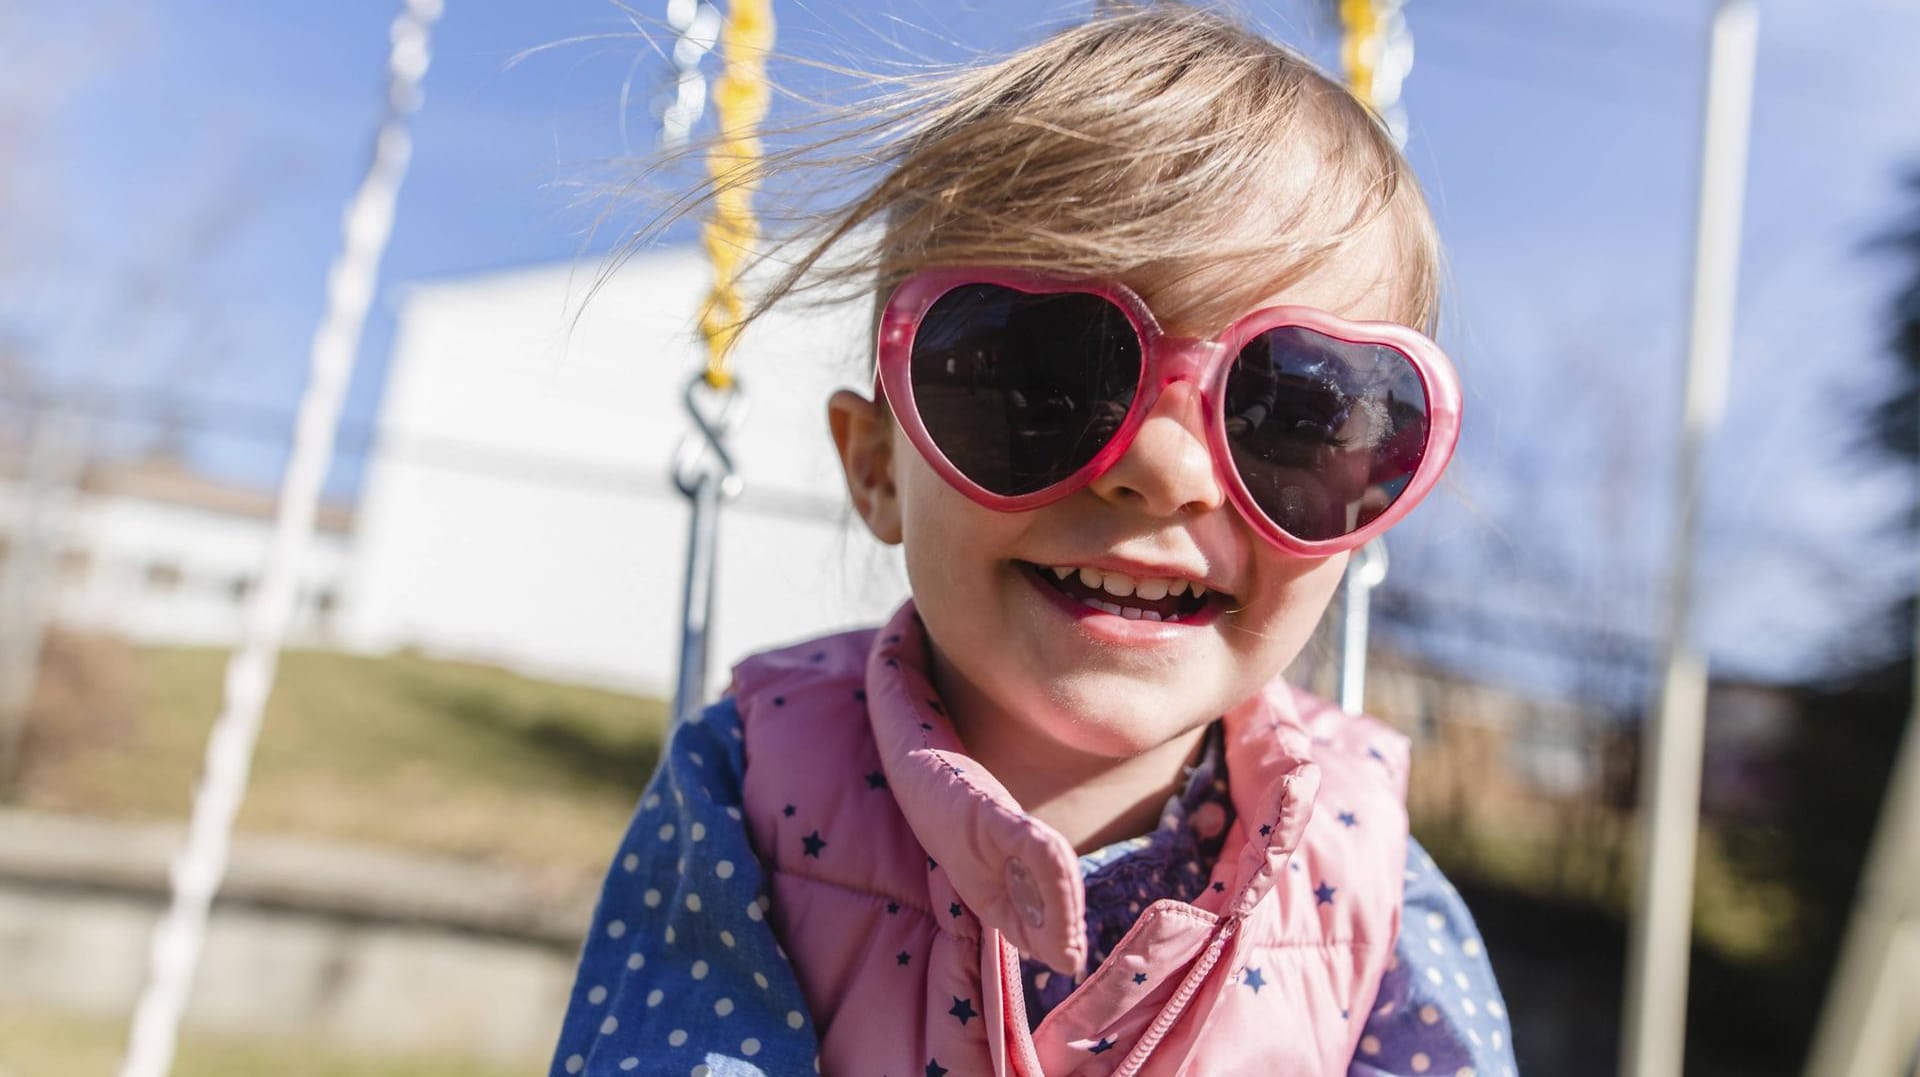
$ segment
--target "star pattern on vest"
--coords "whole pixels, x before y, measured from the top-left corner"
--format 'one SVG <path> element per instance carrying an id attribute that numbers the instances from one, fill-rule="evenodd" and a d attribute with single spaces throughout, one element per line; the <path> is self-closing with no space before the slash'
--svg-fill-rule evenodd
<path id="1" fill-rule="evenodd" d="M 1332 904 L 1334 896 L 1338 889 L 1322 881 L 1314 890 L 1317 904 Z"/>
<path id="2" fill-rule="evenodd" d="M 949 907 L 950 915 L 955 918 L 961 917 L 962 912 L 962 906 L 957 902 L 952 902 Z"/>
<path id="3" fill-rule="evenodd" d="M 1260 969 L 1253 967 L 1248 967 L 1242 973 L 1242 983 L 1251 989 L 1257 995 L 1266 982 Z"/>
<path id="4" fill-rule="evenodd" d="M 1114 1048 L 1115 1044 L 1112 1040 L 1104 1037 L 1089 1048 L 1090 1053 L 1097 1055 Z"/>
<path id="5" fill-rule="evenodd" d="M 901 905 L 896 901 L 890 901 L 886 903 L 885 908 L 886 912 L 890 915 L 896 914 L 900 911 Z"/>
<path id="6" fill-rule="evenodd" d="M 949 1071 L 938 1064 L 937 1059 L 930 1059 L 924 1072 L 926 1077 L 944 1077 Z"/>
<path id="7" fill-rule="evenodd" d="M 804 855 L 816 859 L 820 858 L 820 853 L 827 843 L 820 835 L 817 829 L 801 839 L 805 850 Z"/>
<path id="8" fill-rule="evenodd" d="M 865 780 L 869 789 L 874 790 L 886 789 L 888 784 L 883 771 L 875 770 L 865 775 Z"/>
<path id="9" fill-rule="evenodd" d="M 1142 973 L 1135 973 L 1132 978 L 1134 985 L 1143 984 L 1147 982 L 1148 978 L 1146 974 Z"/>
<path id="10" fill-rule="evenodd" d="M 911 955 L 906 951 L 901 951 L 896 956 L 896 963 L 900 966 L 908 966 L 911 961 Z"/>
<path id="11" fill-rule="evenodd" d="M 954 997 L 954 1004 L 947 1013 L 956 1017 L 963 1026 L 971 1019 L 979 1016 L 972 1006 L 971 999 Z"/>
<path id="12" fill-rule="evenodd" d="M 1342 811 L 1337 814 L 1336 818 L 1339 823 L 1345 827 L 1352 828 L 1358 824 L 1357 816 L 1352 811 Z"/>
<path id="13" fill-rule="evenodd" d="M 794 804 L 788 803 L 782 810 L 782 815 L 791 818 L 796 814 L 797 809 Z"/>

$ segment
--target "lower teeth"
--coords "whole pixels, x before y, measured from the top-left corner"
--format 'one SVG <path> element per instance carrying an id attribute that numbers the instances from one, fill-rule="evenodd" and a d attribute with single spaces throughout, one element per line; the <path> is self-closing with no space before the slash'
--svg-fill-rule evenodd
<path id="1" fill-rule="evenodd" d="M 1134 607 L 1124 607 L 1117 604 L 1091 599 L 1082 599 L 1082 604 L 1109 614 L 1119 616 L 1132 620 L 1148 620 L 1158 622 L 1177 619 L 1173 617 L 1164 617 L 1156 611 L 1139 609 Z"/>

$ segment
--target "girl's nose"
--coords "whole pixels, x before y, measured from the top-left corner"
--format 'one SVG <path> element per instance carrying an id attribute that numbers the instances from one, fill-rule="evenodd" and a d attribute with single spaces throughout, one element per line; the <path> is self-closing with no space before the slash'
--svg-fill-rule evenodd
<path id="1" fill-rule="evenodd" d="M 1120 459 L 1090 485 L 1094 492 L 1109 501 L 1133 503 L 1155 516 L 1169 516 L 1185 511 L 1196 512 L 1220 507 L 1226 499 L 1208 448 L 1202 394 L 1186 379 L 1167 386 Z"/>

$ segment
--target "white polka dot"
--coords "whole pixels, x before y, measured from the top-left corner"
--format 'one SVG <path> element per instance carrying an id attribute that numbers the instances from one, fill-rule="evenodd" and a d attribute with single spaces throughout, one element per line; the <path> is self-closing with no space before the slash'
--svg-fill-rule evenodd
<path id="1" fill-rule="evenodd" d="M 1471 1067 L 1464 1066 L 1456 1070 L 1455 1077 L 1476 1077 L 1475 1070 Z"/>
<path id="2" fill-rule="evenodd" d="M 651 908 L 658 907 L 662 900 L 662 896 L 659 890 L 655 889 L 648 889 L 643 894 L 643 902 L 645 906 Z"/>
<path id="3" fill-rule="evenodd" d="M 717 1016 L 724 1017 L 730 1015 L 734 1009 L 734 1003 L 728 998 L 723 997 L 717 1000 L 714 1004 L 714 1010 Z"/>
<path id="4" fill-rule="evenodd" d="M 649 992 L 646 1001 L 646 1005 L 650 1008 L 656 1007 L 660 1004 L 664 997 L 663 991 L 657 988 Z"/>
<path id="5" fill-rule="evenodd" d="M 683 1045 L 688 1040 L 688 1035 L 686 1031 L 679 1029 L 675 1029 L 670 1032 L 667 1038 L 669 1045 L 676 1047 Z"/>
<path id="6" fill-rule="evenodd" d="M 1424 1023 L 1430 1025 L 1436 1024 L 1439 1019 L 1439 1012 L 1436 1007 L 1430 1005 L 1421 1007 L 1419 1011 L 1420 1020 Z"/>
<path id="7" fill-rule="evenodd" d="M 582 1055 L 574 1054 L 567 1059 L 565 1063 L 566 1072 L 570 1074 L 575 1074 L 580 1073 L 584 1066 L 584 1059 Z"/>
<path id="8" fill-rule="evenodd" d="M 704 979 L 707 976 L 709 969 L 708 963 L 703 960 L 696 960 L 691 967 L 691 975 L 693 979 L 698 980 Z"/>
<path id="9" fill-rule="evenodd" d="M 622 863 L 624 870 L 630 873 L 636 871 L 639 863 L 638 854 L 628 853 L 623 859 Z"/>
<path id="10" fill-rule="evenodd" d="M 733 876 L 735 869 L 734 864 L 728 860 L 721 860 L 715 866 L 715 872 L 716 876 L 722 879 L 727 879 Z"/>
<path id="11" fill-rule="evenodd" d="M 790 1029 L 798 1030 L 804 1025 L 804 1017 L 798 1010 L 788 1012 L 786 1019 L 787 1024 Z"/>
<path id="12" fill-rule="evenodd" d="M 1376 1016 L 1384 1017 L 1392 1013 L 1396 1005 L 1393 1001 L 1389 1001 L 1382 1004 L 1379 1008 L 1374 1011 Z"/>
<path id="13" fill-rule="evenodd" d="M 607 989 L 603 986 L 595 986 L 589 992 L 587 997 L 590 1004 L 594 1005 L 598 1005 L 605 1001 L 607 994 Z"/>
<path id="14" fill-rule="evenodd" d="M 704 761 L 702 756 L 694 752 L 689 752 L 688 757 L 695 765 L 703 765 Z"/>
<path id="15" fill-rule="evenodd" d="M 746 909 L 746 913 L 749 919 L 757 922 L 761 920 L 763 916 L 763 912 L 760 908 L 757 903 L 750 903 Z"/>
<path id="16" fill-rule="evenodd" d="M 658 836 L 661 841 L 670 841 L 674 837 L 676 830 L 675 825 L 670 822 L 661 826 L 658 831 Z"/>
<path id="17" fill-rule="evenodd" d="M 676 932 L 674 927 L 670 925 L 665 928 L 663 933 L 664 939 L 667 944 L 671 944 L 675 942 L 676 936 Z"/>
<path id="18" fill-rule="evenodd" d="M 1429 938 L 1427 941 L 1428 947 L 1432 953 L 1437 955 L 1443 952 L 1442 944 L 1438 938 Z"/>
<path id="19" fill-rule="evenodd" d="M 751 1057 L 757 1054 L 761 1048 L 760 1042 L 755 1038 L 747 1038 L 741 1042 L 741 1051 L 743 1055 Z"/>
<path id="20" fill-rule="evenodd" d="M 644 799 L 642 803 L 642 808 L 649 811 L 658 807 L 660 803 L 659 795 L 650 793 Z"/>
<path id="21" fill-rule="evenodd" d="M 1430 930 L 1439 931 L 1443 929 L 1445 925 L 1445 919 L 1443 915 L 1437 912 L 1430 912 L 1426 918 L 1426 922 Z"/>
<path id="22" fill-rule="evenodd" d="M 725 946 L 732 949 L 736 944 L 736 939 L 730 931 L 723 930 L 719 933 L 719 937 Z"/>
<path id="23" fill-rule="evenodd" d="M 1426 970 L 1428 980 L 1435 984 L 1439 984 L 1443 982 L 1443 976 L 1438 968 L 1431 967 Z"/>
<path id="24" fill-rule="evenodd" d="M 691 911 L 698 912 L 701 908 L 701 899 L 697 893 L 689 893 L 685 900 L 686 907 Z"/>
<path id="25" fill-rule="evenodd" d="M 639 1058 L 630 1056 L 620 1061 L 619 1068 L 624 1071 L 630 1071 L 636 1069 L 639 1064 Z"/>
<path id="26" fill-rule="evenodd" d="M 638 970 L 645 966 L 645 955 L 637 951 L 630 955 L 626 963 L 629 970 Z"/>
<path id="27" fill-rule="evenodd" d="M 766 989 L 769 987 L 769 982 L 766 976 L 762 972 L 756 971 L 753 976 L 753 978 L 759 988 Z"/>
<path id="28" fill-rule="evenodd" d="M 1370 1055 L 1379 1055 L 1381 1048 L 1381 1043 L 1377 1037 L 1369 1034 L 1363 1037 L 1359 1044 L 1363 1053 Z"/>
<path id="29" fill-rule="evenodd" d="M 1462 1009 L 1467 1016 L 1476 1016 L 1479 1011 L 1471 999 L 1461 999 L 1461 1005 Z"/>
<path id="30" fill-rule="evenodd" d="M 705 825 L 699 822 L 694 822 L 689 829 L 691 840 L 698 842 L 704 839 L 706 832 Z"/>
<path id="31" fill-rule="evenodd" d="M 710 1077 L 711 1073 L 710 1067 L 707 1064 L 704 1063 L 696 1065 L 690 1073 L 690 1077 Z"/>
<path id="32" fill-rule="evenodd" d="M 1477 1032 L 1470 1028 L 1467 1031 L 1467 1036 L 1472 1043 L 1477 1046 L 1481 1044 L 1482 1040 Z"/>
<path id="33" fill-rule="evenodd" d="M 616 1031 L 619 1025 L 618 1019 L 610 1014 L 602 1023 L 600 1027 L 600 1035 L 608 1035 Z"/>
<path id="34" fill-rule="evenodd" d="M 1490 1042 L 1495 1049 L 1500 1049 L 1503 1045 L 1504 1039 L 1503 1035 L 1500 1031 L 1496 1030 L 1491 1033 Z"/>
<path id="35" fill-rule="evenodd" d="M 1463 972 L 1457 972 L 1454 977 L 1457 987 L 1463 991 L 1467 990 L 1471 987 L 1471 982 L 1468 976 Z"/>
<path id="36" fill-rule="evenodd" d="M 613 920 L 608 923 L 606 927 L 606 934 L 611 938 L 617 939 L 623 936 L 626 931 L 626 924 L 620 920 Z"/>
<path id="37" fill-rule="evenodd" d="M 731 819 L 739 822 L 742 818 L 742 812 L 738 807 L 732 806 L 727 806 L 724 810 Z"/>
<path id="38" fill-rule="evenodd" d="M 1493 999 L 1487 1001 L 1485 1005 L 1489 1014 L 1495 1017 L 1500 1017 L 1504 1016 L 1504 1009 L 1499 999 Z"/>
<path id="39" fill-rule="evenodd" d="M 1476 939 L 1471 938 L 1464 940 L 1461 944 L 1461 949 L 1464 954 L 1470 957 L 1475 957 L 1479 955 L 1481 951 L 1481 943 Z"/>
<path id="40" fill-rule="evenodd" d="M 1415 1073 L 1425 1073 L 1431 1067 L 1431 1060 L 1428 1055 L 1422 1052 L 1417 1052 L 1410 1058 L 1410 1065 Z"/>

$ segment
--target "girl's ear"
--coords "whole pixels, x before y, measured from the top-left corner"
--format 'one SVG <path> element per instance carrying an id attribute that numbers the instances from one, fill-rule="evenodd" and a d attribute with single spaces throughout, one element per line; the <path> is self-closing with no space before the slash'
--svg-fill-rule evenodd
<path id="1" fill-rule="evenodd" d="M 874 535 L 885 544 L 898 544 L 902 537 L 901 519 L 893 466 L 893 422 L 888 410 L 876 402 L 844 388 L 832 394 L 828 408 L 829 427 L 844 469 L 852 504 Z"/>

